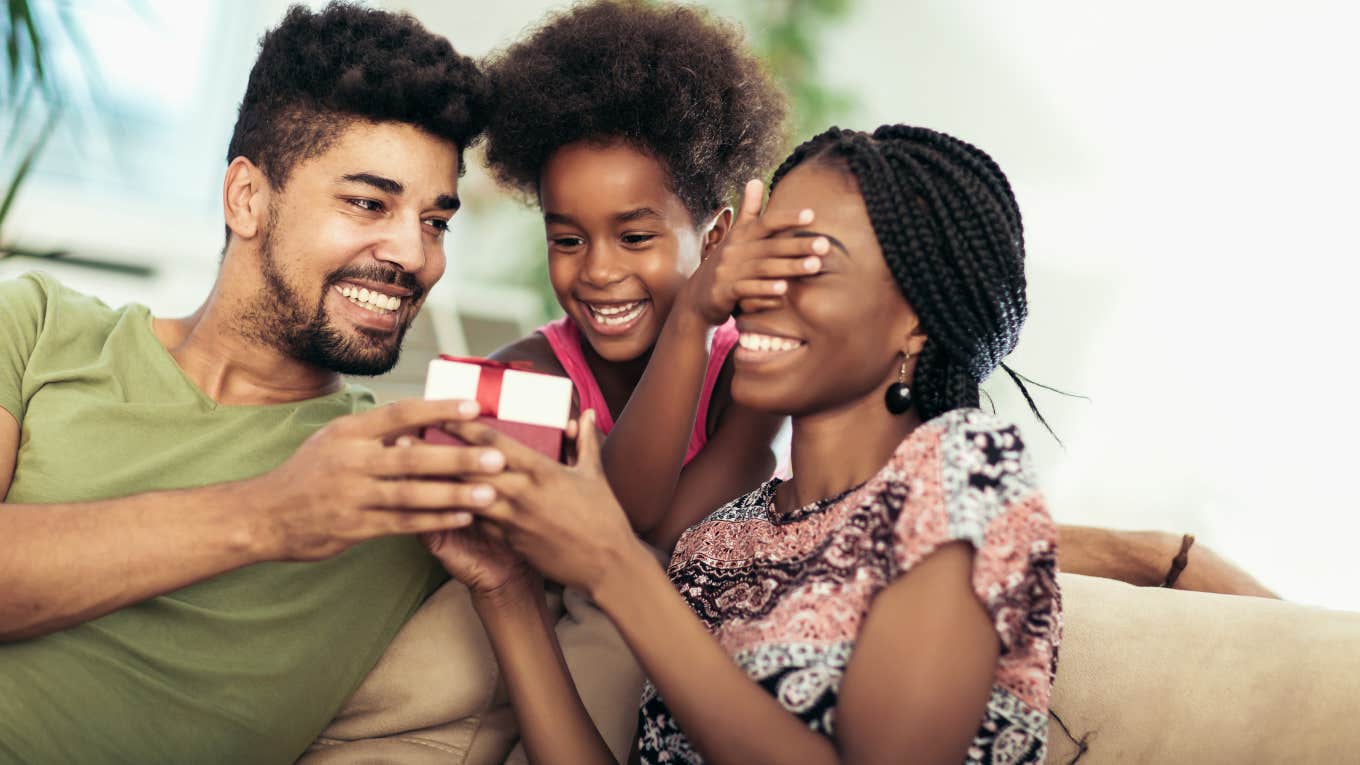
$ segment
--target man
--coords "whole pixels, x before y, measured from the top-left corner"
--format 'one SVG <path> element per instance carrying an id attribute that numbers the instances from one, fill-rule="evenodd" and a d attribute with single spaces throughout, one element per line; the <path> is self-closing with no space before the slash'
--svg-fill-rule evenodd
<path id="1" fill-rule="evenodd" d="M 114 310 L 36 274 L 0 284 L 0 645 L 0 762 L 287 762 L 297 757 L 348 697 L 410 614 L 446 577 L 411 534 L 467 525 L 477 484 L 445 480 L 500 468 L 480 450 L 445 446 L 388 447 L 398 435 L 472 415 L 463 403 L 412 401 L 371 411 L 372 396 L 342 382 L 341 374 L 379 374 L 395 364 L 403 334 L 445 266 L 441 237 L 457 208 L 462 152 L 482 130 L 487 88 L 476 66 L 409 17 L 334 4 L 318 14 L 296 7 L 262 41 L 231 141 L 223 192 L 227 242 L 217 282 L 203 306 L 184 320 L 153 317 L 139 305 Z"/>

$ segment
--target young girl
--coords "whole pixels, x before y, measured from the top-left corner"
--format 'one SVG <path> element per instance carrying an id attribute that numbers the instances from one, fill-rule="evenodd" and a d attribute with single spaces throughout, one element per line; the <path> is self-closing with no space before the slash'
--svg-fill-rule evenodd
<path id="1" fill-rule="evenodd" d="M 601 472 L 591 411 L 582 416 L 576 467 L 562 467 L 477 424 L 449 426 L 459 436 L 504 452 L 509 468 L 487 480 L 499 497 L 479 514 L 503 529 L 509 548 L 474 531 L 443 534 L 431 547 L 453 574 L 469 585 L 500 662 L 529 755 L 535 763 L 612 762 L 577 700 L 543 611 L 537 573 L 586 591 L 618 627 L 651 679 L 643 700 L 639 759 L 645 763 L 1042 762 L 1060 633 L 1060 601 L 1055 576 L 1057 531 L 1044 506 L 1017 429 L 978 409 L 978 385 L 1014 348 L 1026 314 L 1021 220 L 1009 183 L 991 158 L 966 143 L 920 127 L 886 126 L 870 134 L 832 129 L 800 147 L 775 174 L 768 208 L 758 217 L 760 184 L 749 187 L 737 227 L 778 240 L 820 240 L 831 244 L 816 275 L 790 280 L 779 297 L 742 298 L 733 401 L 754 411 L 793 416 L 792 479 L 773 479 L 719 509 L 682 536 L 666 573 L 638 542 Z M 723 311 L 733 292 L 715 289 L 707 309 Z M 812 208 L 815 222 L 785 226 Z"/>
<path id="2" fill-rule="evenodd" d="M 499 181 L 536 201 L 543 211 L 548 243 L 548 273 L 565 317 L 492 355 L 494 359 L 531 361 L 538 370 L 571 377 L 582 409 L 594 409 L 607 439 L 604 464 L 635 529 L 667 551 L 679 533 L 718 504 L 751 489 L 770 476 L 775 463 L 769 446 L 781 419 L 732 403 L 730 387 L 736 332 L 727 314 L 701 314 L 699 292 L 687 281 L 702 260 L 724 241 L 733 224 L 728 199 L 742 181 L 771 167 L 782 144 L 783 97 L 742 42 L 740 30 L 687 7 L 626 2 L 594 2 L 555 16 L 488 64 L 497 97 L 488 134 L 487 161 Z M 761 276 L 776 277 L 807 273 L 801 259 L 816 254 L 813 241 L 757 242 L 747 244 L 752 257 L 782 252 Z M 754 291 L 777 289 L 767 277 L 749 285 Z"/>

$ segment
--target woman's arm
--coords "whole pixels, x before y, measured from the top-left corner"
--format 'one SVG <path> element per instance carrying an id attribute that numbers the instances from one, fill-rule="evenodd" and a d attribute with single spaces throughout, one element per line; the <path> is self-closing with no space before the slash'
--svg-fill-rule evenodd
<path id="1" fill-rule="evenodd" d="M 753 765 L 785 763 L 899 763 L 909 753 L 911 763 L 960 763 L 983 717 L 997 662 L 999 643 L 984 610 L 971 591 L 972 551 L 966 544 L 953 544 L 941 549 L 877 596 L 856 644 L 854 658 L 846 674 L 837 711 L 839 731 L 834 742 L 811 730 L 745 674 L 699 621 L 646 551 L 629 551 L 595 591 L 596 602 L 614 620 L 694 747 L 711 763 Z"/>
<path id="2" fill-rule="evenodd" d="M 633 535 L 601 475 L 592 419 L 588 413 L 581 427 L 579 464 L 564 468 L 480 425 L 456 424 L 449 429 L 470 442 L 503 450 L 511 471 L 490 480 L 502 499 L 481 513 L 507 529 L 508 542 L 545 576 L 584 589 L 614 622 L 692 742 L 712 764 L 806 763 L 813 765 L 901 758 L 905 731 L 924 738 L 943 730 L 939 752 L 962 751 L 981 718 L 997 655 L 996 637 L 969 586 L 972 558 L 960 547 L 947 547 L 916 566 L 875 600 L 863 637 L 868 657 L 858 675 L 881 673 L 890 680 L 859 680 L 849 685 L 861 707 L 881 716 L 883 709 L 895 709 L 893 737 L 863 734 L 874 722 L 856 713 L 837 745 L 811 729 L 746 676 L 685 603 L 654 558 Z M 515 662 L 523 725 L 532 725 L 545 746 L 566 733 L 550 733 L 564 692 L 561 665 L 549 683 L 540 684 L 537 675 L 550 669 L 541 636 L 530 643 L 505 646 L 506 671 Z M 914 707 L 917 692 L 895 684 L 900 677 L 928 684 L 931 710 Z M 578 732 L 589 725 L 582 711 L 575 707 L 562 716 L 575 720 L 569 728 Z M 516 627 L 497 627 L 498 641 L 513 640 Z M 900 649 L 905 636 L 916 645 L 911 650 Z M 917 608 L 936 608 L 938 614 L 918 614 Z M 919 620 L 923 626 L 900 629 Z"/>
<path id="3" fill-rule="evenodd" d="M 546 608 L 541 588 L 527 583 L 489 595 L 474 595 L 474 604 L 490 639 L 519 724 L 522 743 L 530 761 L 536 765 L 590 765 L 594 763 L 615 765 L 616 761 L 594 725 L 571 679 Z"/>

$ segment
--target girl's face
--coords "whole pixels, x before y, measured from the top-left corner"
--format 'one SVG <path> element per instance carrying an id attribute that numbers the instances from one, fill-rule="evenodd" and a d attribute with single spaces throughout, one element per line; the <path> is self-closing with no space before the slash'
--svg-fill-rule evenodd
<path id="1" fill-rule="evenodd" d="M 616 363 L 635 359 L 650 351 L 681 287 L 700 263 L 704 239 L 687 209 L 669 187 L 669 176 L 658 161 L 624 144 L 575 143 L 557 150 L 545 165 L 540 179 L 539 194 L 547 232 L 549 276 L 560 304 L 602 358 Z"/>
<path id="2" fill-rule="evenodd" d="M 788 280 L 788 290 L 775 308 L 743 313 L 737 321 L 743 340 L 736 353 L 732 392 L 734 401 L 759 410 L 797 416 L 843 409 L 875 395 L 880 403 L 886 387 L 897 380 L 902 350 L 916 353 L 924 342 L 917 320 L 888 269 L 854 177 L 847 170 L 811 161 L 790 171 L 773 190 L 767 211 L 792 215 L 803 208 L 815 210 L 815 221 L 807 227 L 785 231 L 780 236 L 825 236 L 831 245 L 819 274 Z"/>

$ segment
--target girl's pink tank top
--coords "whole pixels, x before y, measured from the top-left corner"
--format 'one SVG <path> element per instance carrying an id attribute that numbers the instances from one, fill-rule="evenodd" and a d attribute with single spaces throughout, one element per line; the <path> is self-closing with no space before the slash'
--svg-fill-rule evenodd
<path id="1" fill-rule="evenodd" d="M 587 363 L 582 346 L 582 338 L 576 325 L 568 316 L 544 325 L 538 330 L 548 341 L 557 359 L 575 386 L 581 411 L 595 409 L 598 425 L 606 435 L 612 430 L 614 422 L 603 395 Z M 684 461 L 687 465 L 704 447 L 708 439 L 707 424 L 709 404 L 724 362 L 739 338 L 733 319 L 714 330 L 710 342 L 710 355 L 696 415 L 694 427 Z"/>

